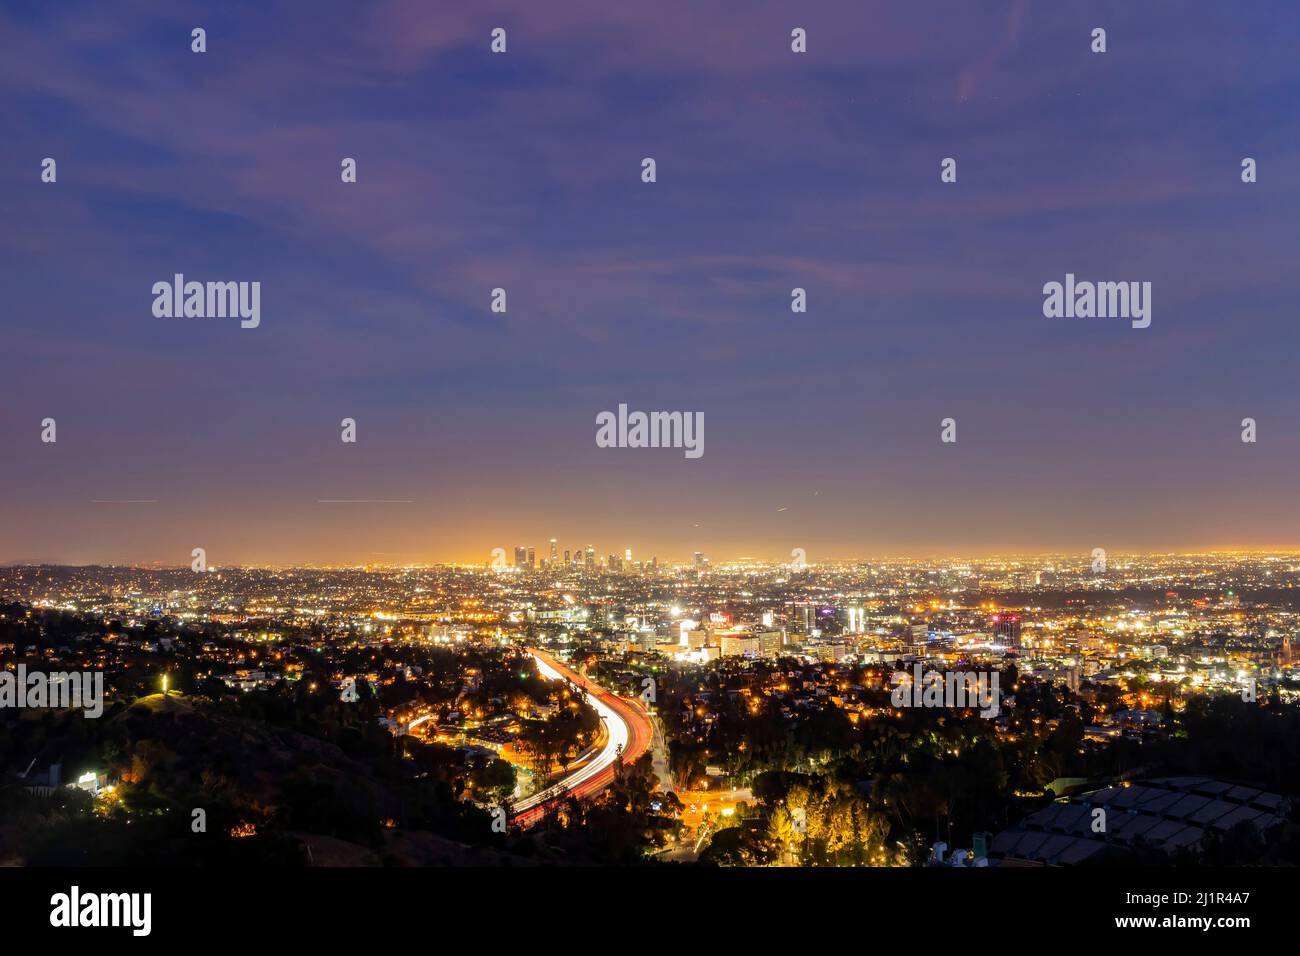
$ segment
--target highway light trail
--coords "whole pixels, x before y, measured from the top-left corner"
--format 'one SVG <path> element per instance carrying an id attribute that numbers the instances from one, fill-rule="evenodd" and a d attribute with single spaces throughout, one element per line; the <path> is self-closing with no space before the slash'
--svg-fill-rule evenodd
<path id="1" fill-rule="evenodd" d="M 547 653 L 529 648 L 543 677 L 553 680 L 567 680 L 582 689 L 587 695 L 587 700 L 599 715 L 606 732 L 606 742 L 591 760 L 556 783 L 515 805 L 512 823 L 517 826 L 528 827 L 537 822 L 551 806 L 568 796 L 581 798 L 595 794 L 614 780 L 614 766 L 620 755 L 625 763 L 635 762 L 648 749 L 652 732 L 650 723 L 638 705 L 618 697 L 565 667 Z"/>

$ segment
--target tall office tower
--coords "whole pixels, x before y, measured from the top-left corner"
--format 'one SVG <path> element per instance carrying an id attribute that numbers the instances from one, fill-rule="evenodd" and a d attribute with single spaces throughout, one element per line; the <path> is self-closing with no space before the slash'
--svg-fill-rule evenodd
<path id="1" fill-rule="evenodd" d="M 522 568 L 526 562 L 526 548 L 516 546 L 514 550 L 514 566 L 517 568 Z"/>
<path id="2" fill-rule="evenodd" d="M 595 569 L 595 556 L 594 547 L 589 545 L 586 550 L 586 566 L 590 569 Z"/>
<path id="3" fill-rule="evenodd" d="M 991 622 L 994 641 L 1011 648 L 1018 648 L 1020 643 L 1021 625 L 1020 615 L 1015 614 L 999 613 L 992 616 Z"/>
<path id="4" fill-rule="evenodd" d="M 625 549 L 624 560 L 629 563 L 632 561 L 632 550 L 629 548 Z"/>
<path id="5" fill-rule="evenodd" d="M 553 538 L 550 541 L 550 563 L 553 567 L 557 562 L 558 558 L 557 539 Z"/>
<path id="6" fill-rule="evenodd" d="M 657 571 L 658 567 L 657 560 L 657 556 L 652 556 L 650 567 L 652 571 Z"/>
<path id="7" fill-rule="evenodd" d="M 571 551 L 567 548 L 564 553 L 564 564 L 567 566 L 571 564 Z"/>
<path id="8" fill-rule="evenodd" d="M 694 552 L 694 564 L 697 568 L 703 566 L 704 562 L 704 556 L 702 552 L 696 551 L 698 552 Z"/>
<path id="9" fill-rule="evenodd" d="M 535 548 L 531 546 L 527 548 L 527 563 L 530 568 L 536 568 L 536 561 Z"/>

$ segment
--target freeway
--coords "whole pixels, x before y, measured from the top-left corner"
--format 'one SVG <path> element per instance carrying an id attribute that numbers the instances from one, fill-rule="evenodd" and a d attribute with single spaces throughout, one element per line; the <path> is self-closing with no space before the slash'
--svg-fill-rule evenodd
<path id="1" fill-rule="evenodd" d="M 615 775 L 614 763 L 621 757 L 624 763 L 633 763 L 651 747 L 652 731 L 650 721 L 639 703 L 616 695 L 567 668 L 546 652 L 528 648 L 543 676 L 553 680 L 564 679 L 581 688 L 587 695 L 587 700 L 599 715 L 606 730 L 605 744 L 591 760 L 546 789 L 518 803 L 513 809 L 512 825 L 523 828 L 534 825 L 558 802 L 570 796 L 581 798 L 596 794 L 612 782 Z"/>

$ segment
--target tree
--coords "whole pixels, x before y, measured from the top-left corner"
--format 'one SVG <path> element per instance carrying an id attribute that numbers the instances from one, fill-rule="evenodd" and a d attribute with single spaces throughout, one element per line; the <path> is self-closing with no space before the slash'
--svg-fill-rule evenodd
<path id="1" fill-rule="evenodd" d="M 795 832 L 791 815 L 788 809 L 784 806 L 777 806 L 769 816 L 767 835 L 770 843 L 779 855 L 783 863 L 793 862 L 793 854 L 795 843 Z"/>
<path id="2" fill-rule="evenodd" d="M 476 765 L 471 771 L 470 778 L 471 784 L 480 794 L 497 803 L 503 801 L 513 793 L 516 783 L 516 770 L 510 763 L 500 758 L 495 758 Z"/>

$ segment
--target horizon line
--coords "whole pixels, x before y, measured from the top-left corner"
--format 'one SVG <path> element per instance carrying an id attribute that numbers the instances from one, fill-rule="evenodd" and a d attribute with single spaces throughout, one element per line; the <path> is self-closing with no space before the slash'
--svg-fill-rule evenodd
<path id="1" fill-rule="evenodd" d="M 1091 551 L 1043 551 L 1039 552 L 1012 552 L 975 555 L 971 554 L 884 555 L 805 561 L 804 567 L 824 567 L 870 563 L 916 563 L 930 561 L 974 562 L 1048 560 L 1077 557 L 1084 565 L 1091 560 Z M 481 561 L 445 560 L 402 563 L 379 562 L 339 563 L 232 563 L 213 566 L 203 574 L 226 570 L 311 570 L 326 571 L 376 569 L 402 570 L 444 568 L 479 569 L 491 570 L 491 558 Z M 1275 557 L 1300 556 L 1300 545 L 1280 548 L 1220 548 L 1185 551 L 1171 550 L 1107 550 L 1107 560 L 1114 558 Z M 27 568 L 120 569 L 149 571 L 189 570 L 190 565 L 132 562 L 117 563 L 111 562 L 66 563 L 54 561 L 0 561 L 0 571 Z M 789 566 L 789 559 L 770 559 L 745 555 L 722 559 L 707 559 L 710 566 Z M 661 561 L 659 567 L 694 567 L 693 559 Z M 568 567 L 584 569 L 586 565 L 575 562 L 571 565 L 561 565 L 558 571 Z M 513 564 L 498 570 L 510 571 L 519 570 Z M 549 570 L 539 566 L 525 570 Z M 596 570 L 608 570 L 605 566 L 597 565 Z"/>

